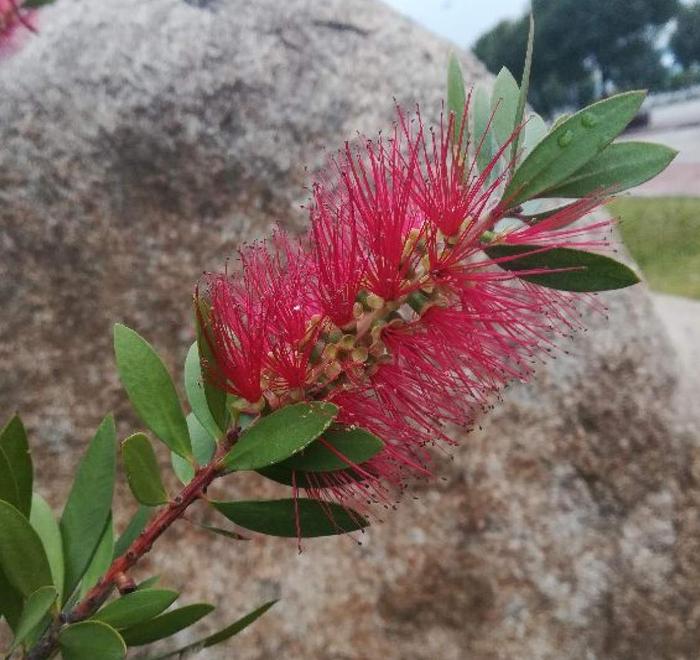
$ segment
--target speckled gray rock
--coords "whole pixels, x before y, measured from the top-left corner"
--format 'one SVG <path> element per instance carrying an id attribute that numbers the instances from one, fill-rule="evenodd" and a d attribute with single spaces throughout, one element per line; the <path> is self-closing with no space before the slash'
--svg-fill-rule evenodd
<path id="1" fill-rule="evenodd" d="M 438 109 L 448 45 L 370 0 L 303 1 L 61 0 L 43 13 L 42 34 L 0 69 L 0 413 L 20 409 L 32 430 L 42 489 L 58 502 L 65 493 L 77 453 L 104 412 L 115 408 L 126 431 L 127 407 L 116 382 L 110 348 L 110 324 L 121 319 L 148 336 L 164 353 L 171 368 L 181 363 L 191 336 L 190 294 L 200 270 L 220 267 L 241 240 L 265 233 L 275 222 L 301 227 L 307 172 L 323 164 L 324 152 L 359 130 L 372 133 L 391 124 L 393 100 Z M 400 659 L 523 658 L 696 658 L 700 633 L 700 456 L 691 431 L 675 409 L 676 361 L 643 287 L 609 296 L 610 320 L 591 319 L 593 328 L 541 371 L 533 384 L 509 389 L 504 402 L 439 470 L 444 477 L 432 484 L 417 484 L 399 508 L 355 543 L 348 538 L 311 541 L 299 557 L 292 542 L 261 538 L 238 544 L 201 534 L 181 523 L 156 552 L 165 583 L 186 590 L 188 600 L 207 598 L 220 605 L 218 622 L 228 621 L 269 597 L 284 600 L 236 643 L 236 658 Z M 250 477 L 225 486 L 229 494 L 272 491 Z M 483 67 L 463 53 L 464 69 L 471 80 L 484 76 Z M 211 652 L 209 658 L 231 658 L 231 649 Z"/>

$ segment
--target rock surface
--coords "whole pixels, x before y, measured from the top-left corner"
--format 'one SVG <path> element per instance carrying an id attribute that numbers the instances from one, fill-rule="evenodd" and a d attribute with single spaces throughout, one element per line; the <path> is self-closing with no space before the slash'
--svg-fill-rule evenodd
<path id="1" fill-rule="evenodd" d="M 179 368 L 191 337 L 190 294 L 200 270 L 221 267 L 240 241 L 265 233 L 276 222 L 300 228 L 307 173 L 324 163 L 323 151 L 360 132 L 390 127 L 393 95 L 400 103 L 438 109 L 449 45 L 371 0 L 303 1 L 62 0 L 43 12 L 42 34 L 0 68 L 0 361 L 0 414 L 20 409 L 32 432 L 42 488 L 57 503 L 65 495 L 77 454 L 106 410 L 115 409 L 126 432 L 127 406 L 115 379 L 109 327 L 117 319 L 135 327 L 158 346 L 173 369 Z M 183 524 L 155 550 L 166 585 L 186 589 L 188 601 L 206 598 L 220 605 L 218 622 L 228 621 L 270 597 L 284 600 L 233 646 L 211 651 L 208 658 L 276 658 L 448 660 L 466 658 L 696 658 L 700 635 L 700 451 L 676 398 L 678 363 L 644 287 L 607 296 L 611 319 L 591 318 L 592 329 L 541 370 L 532 384 L 510 388 L 504 401 L 438 470 L 444 477 L 431 484 L 417 484 L 398 509 L 362 537 L 361 547 L 348 538 L 311 541 L 299 556 L 292 542 L 261 538 L 243 544 L 203 535 Z M 484 68 L 463 52 L 464 71 L 473 81 L 484 76 Z M 262 488 L 251 479 L 226 486 L 229 496 Z"/>

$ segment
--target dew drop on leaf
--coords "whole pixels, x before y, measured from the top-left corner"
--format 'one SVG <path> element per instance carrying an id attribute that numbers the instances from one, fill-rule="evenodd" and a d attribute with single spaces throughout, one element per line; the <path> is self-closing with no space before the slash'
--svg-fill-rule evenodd
<path id="1" fill-rule="evenodd" d="M 558 141 L 559 146 L 564 147 L 568 146 L 572 142 L 573 138 L 573 133 L 569 128 L 559 136 Z"/>
<path id="2" fill-rule="evenodd" d="M 581 122 L 583 126 L 587 128 L 591 128 L 597 125 L 599 120 L 597 116 L 591 112 L 585 112 L 581 118 Z"/>

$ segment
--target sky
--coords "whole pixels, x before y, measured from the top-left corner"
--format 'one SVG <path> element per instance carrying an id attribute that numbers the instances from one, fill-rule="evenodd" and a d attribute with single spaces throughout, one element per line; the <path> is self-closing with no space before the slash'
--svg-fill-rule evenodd
<path id="1" fill-rule="evenodd" d="M 505 18 L 513 18 L 522 15 L 529 4 L 526 0 L 384 0 L 385 3 L 416 20 L 420 24 L 463 47 L 470 47 L 481 34 L 492 27 L 499 21 Z"/>

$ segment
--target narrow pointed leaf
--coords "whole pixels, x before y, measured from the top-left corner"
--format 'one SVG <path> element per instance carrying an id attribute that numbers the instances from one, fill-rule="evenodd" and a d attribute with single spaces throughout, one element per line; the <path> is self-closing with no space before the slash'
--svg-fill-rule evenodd
<path id="1" fill-rule="evenodd" d="M 541 269 L 549 269 L 557 272 L 518 275 L 522 279 L 543 286 L 555 289 L 579 292 L 591 292 L 617 289 L 627 287 L 639 282 L 638 276 L 627 266 L 607 256 L 568 248 L 558 248 L 542 251 L 540 246 L 517 245 L 494 245 L 485 248 L 485 252 L 492 258 L 503 258 L 508 259 L 497 264 L 502 268 L 511 271 L 523 271 Z"/>
<path id="2" fill-rule="evenodd" d="M 30 523 L 40 538 L 46 554 L 54 584 L 58 592 L 59 601 L 61 599 L 64 580 L 64 568 L 63 545 L 61 534 L 57 519 L 47 502 L 39 494 L 33 493 Z"/>
<path id="3" fill-rule="evenodd" d="M 160 580 L 160 575 L 155 575 L 143 581 L 137 585 L 137 590 L 148 589 L 154 587 Z"/>
<path id="4" fill-rule="evenodd" d="M 160 589 L 150 589 L 146 588 L 135 591 L 109 603 L 93 616 L 93 620 L 97 620 L 106 623 L 116 629 L 124 629 L 149 620 L 162 613 L 176 600 L 179 595 L 176 591 Z"/>
<path id="5" fill-rule="evenodd" d="M 667 167 L 679 152 L 660 144 L 636 142 L 621 142 L 612 144 L 569 177 L 558 185 L 542 193 L 541 196 L 578 198 L 603 190 L 607 193 L 614 193 L 629 189 L 653 178 Z"/>
<path id="6" fill-rule="evenodd" d="M 54 586 L 44 586 L 31 594 L 27 599 L 15 632 L 15 638 L 13 641 L 13 648 L 15 648 L 25 640 L 32 631 L 42 620 L 56 601 L 58 596 L 58 592 Z"/>
<path id="7" fill-rule="evenodd" d="M 17 589 L 12 586 L 2 569 L 2 563 L 0 559 L 0 619 L 4 617 L 11 630 L 15 630 L 20 618 L 23 606 L 23 601 L 22 596 Z"/>
<path id="8" fill-rule="evenodd" d="M 123 660 L 126 656 L 126 646 L 121 636 L 113 628 L 102 622 L 89 620 L 70 625 L 60 633 L 58 641 L 63 660 Z"/>
<path id="9" fill-rule="evenodd" d="M 168 497 L 162 482 L 157 460 L 151 442 L 144 433 L 136 433 L 123 440 L 121 447 L 123 461 L 129 486 L 135 498 L 142 504 L 150 506 L 155 506 L 168 502 Z"/>
<path id="10" fill-rule="evenodd" d="M 220 438 L 223 434 L 223 430 L 218 425 L 209 409 L 205 389 L 205 383 L 201 371 L 198 343 L 194 341 L 189 350 L 185 362 L 184 378 L 187 397 L 193 413 L 203 428 L 214 438 Z"/>
<path id="11" fill-rule="evenodd" d="M 110 515 L 116 470 L 116 434 L 113 417 L 109 414 L 102 422 L 78 468 L 60 523 L 63 542 L 65 565 L 65 580 L 63 592 L 63 600 L 69 598 L 85 572 L 101 538 Z"/>
<path id="12" fill-rule="evenodd" d="M 381 451 L 384 445 L 378 437 L 363 428 L 339 427 L 332 427 L 325 432 L 320 439 L 314 442 L 305 449 L 279 464 L 282 467 L 304 471 L 319 472 L 325 472 L 341 470 L 367 461 Z"/>
<path id="13" fill-rule="evenodd" d="M 116 541 L 113 556 L 115 558 L 124 554 L 129 546 L 138 536 L 145 527 L 152 514 L 152 508 L 147 506 L 141 505 L 137 511 L 131 519 L 126 528 Z"/>
<path id="14" fill-rule="evenodd" d="M 339 411 L 335 405 L 325 402 L 310 402 L 294 404 L 278 410 L 264 417 L 244 431 L 224 460 L 227 467 L 234 470 L 256 470 L 282 461 L 303 449 L 321 435 L 330 425 Z"/>
<path id="15" fill-rule="evenodd" d="M 38 535 L 29 522 L 17 509 L 7 502 L 0 501 L 0 568 L 4 573 L 9 583 L 22 595 L 26 597 L 43 586 L 52 586 L 52 575 L 45 551 Z"/>
<path id="16" fill-rule="evenodd" d="M 112 518 L 110 515 L 98 545 L 83 578 L 80 583 L 79 596 L 81 598 L 96 584 L 99 579 L 107 570 L 112 562 L 114 547 L 114 536 Z"/>
<path id="17" fill-rule="evenodd" d="M 472 111 L 474 149 L 476 150 L 476 159 L 479 172 L 483 172 L 493 158 L 496 151 L 495 146 L 495 140 L 493 136 L 493 130 L 489 128 L 489 124 L 491 113 L 488 93 L 482 85 L 477 85 L 473 94 Z"/>
<path id="18" fill-rule="evenodd" d="M 25 429 L 19 416 L 15 415 L 0 433 L 0 447 L 10 465 L 17 490 L 18 502 L 17 507 L 25 516 L 29 516 L 31 506 L 33 478 L 33 467 Z"/>
<path id="19" fill-rule="evenodd" d="M 268 602 L 221 630 L 205 638 L 181 648 L 155 657 L 149 658 L 149 660 L 168 660 L 172 658 L 180 658 L 189 657 L 188 654 L 193 654 L 201 650 L 221 643 L 236 635 L 249 626 L 269 610 L 272 606 L 278 602 L 276 599 Z"/>
<path id="20" fill-rule="evenodd" d="M 173 451 L 184 457 L 191 455 L 191 448 L 184 414 L 181 408 L 174 385 L 162 361 L 151 345 L 130 328 L 117 323 L 114 328 L 114 348 L 119 375 L 131 402 L 142 421 Z"/>
<path id="21" fill-rule="evenodd" d="M 634 91 L 616 95 L 590 105 L 568 118 L 550 132 L 532 151 L 518 167 L 505 191 L 504 197 L 510 205 L 514 206 L 560 184 L 603 150 L 627 125 L 637 113 L 644 97 L 644 92 Z"/>
<path id="22" fill-rule="evenodd" d="M 524 64 L 514 124 L 515 127 L 520 126 L 522 122 L 528 94 L 534 42 L 534 21 L 533 14 L 530 12 L 529 23 L 529 31 Z M 520 133 L 514 137 L 511 154 L 511 160 L 515 162 L 518 152 Z"/>
<path id="23" fill-rule="evenodd" d="M 508 69 L 503 66 L 496 79 L 491 98 L 491 109 L 494 113 L 492 128 L 499 147 L 509 139 L 513 132 L 516 124 L 516 116 L 519 94 L 519 86 Z"/>
<path id="24" fill-rule="evenodd" d="M 300 498 L 262 501 L 212 502 L 213 506 L 232 522 L 249 530 L 273 536 L 288 537 L 300 536 L 305 538 L 334 535 L 355 531 L 368 526 L 368 521 L 359 514 L 351 510 L 332 503 L 322 504 L 315 500 Z"/>
<path id="25" fill-rule="evenodd" d="M 247 541 L 251 539 L 238 533 L 234 531 L 229 530 L 214 526 L 206 524 L 202 524 L 198 525 L 203 529 L 211 532 L 218 535 L 235 540 L 242 541 Z"/>
<path id="26" fill-rule="evenodd" d="M 461 127 L 466 101 L 466 96 L 463 76 L 459 62 L 455 54 L 451 52 L 448 64 L 447 89 L 447 109 L 454 114 L 454 132 L 455 144 L 459 143 Z M 467 136 L 465 135 L 462 142 L 466 147 Z"/>
<path id="27" fill-rule="evenodd" d="M 18 487 L 12 469 L 11 464 L 1 446 L 0 447 L 0 499 L 11 504 L 19 510 L 20 508 L 20 500 Z M 21 512 L 26 516 L 26 512 Z"/>
<path id="28" fill-rule="evenodd" d="M 179 608 L 156 617 L 150 620 L 133 626 L 124 630 L 122 634 L 127 646 L 139 646 L 151 643 L 168 637 L 192 625 L 212 611 L 215 606 L 205 603 L 197 603 Z"/>

